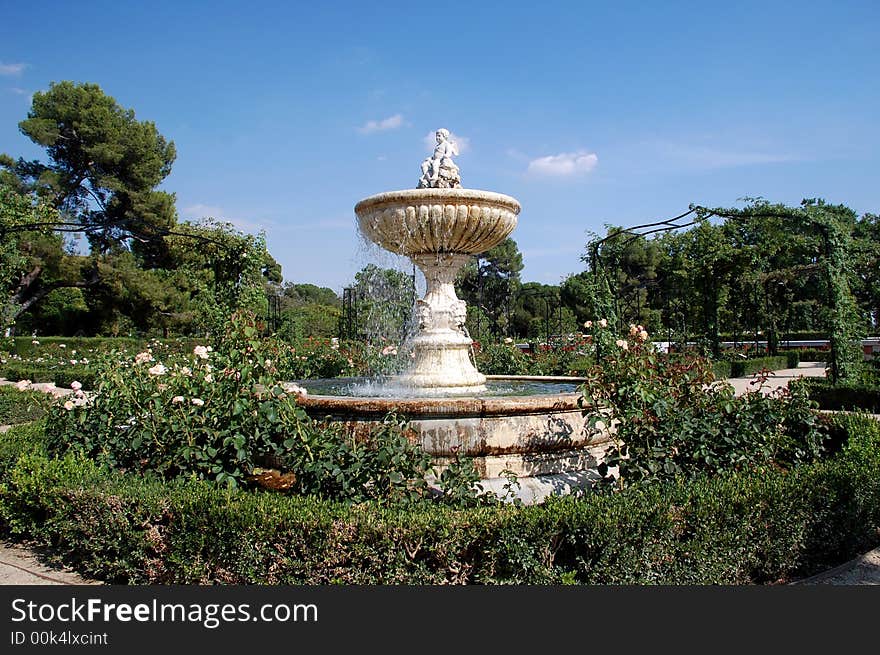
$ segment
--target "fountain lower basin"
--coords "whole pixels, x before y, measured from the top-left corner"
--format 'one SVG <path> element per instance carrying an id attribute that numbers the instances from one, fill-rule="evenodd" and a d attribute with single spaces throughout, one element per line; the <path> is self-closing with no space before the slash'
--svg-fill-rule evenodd
<path id="1" fill-rule="evenodd" d="M 406 396 L 395 392 L 393 396 L 323 395 L 320 390 L 334 383 L 344 392 L 351 379 L 342 381 L 308 380 L 297 382 L 310 392 L 297 402 L 314 420 L 340 425 L 347 434 L 356 438 L 366 435 L 392 411 L 409 421 L 409 438 L 431 456 L 439 472 L 460 454 L 471 458 L 485 488 L 501 487 L 509 471 L 517 476 L 526 501 L 536 501 L 550 493 L 564 493 L 566 488 L 583 487 L 597 478 L 596 468 L 603 458 L 612 438 L 610 430 L 591 427 L 589 417 L 602 410 L 585 406 L 577 386 L 583 379 L 566 377 L 487 376 L 489 393 L 427 397 L 421 389 L 418 396 Z M 540 386 L 541 392 L 528 395 L 510 395 L 531 385 Z M 492 396 L 492 388 L 504 390 Z"/>

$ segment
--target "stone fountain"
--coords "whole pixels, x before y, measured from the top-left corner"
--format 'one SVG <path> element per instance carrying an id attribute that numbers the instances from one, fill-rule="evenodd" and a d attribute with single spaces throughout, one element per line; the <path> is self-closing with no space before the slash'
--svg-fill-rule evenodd
<path id="1" fill-rule="evenodd" d="M 479 372 L 471 358 L 473 342 L 465 327 L 466 305 L 455 294 L 454 281 L 459 270 L 474 256 L 489 249 L 507 238 L 516 227 L 521 205 L 514 198 L 499 193 L 462 188 L 459 171 L 452 158 L 458 153 L 446 129 L 439 129 L 434 154 L 422 163 L 419 185 L 414 189 L 386 192 L 363 199 L 354 206 L 361 233 L 390 252 L 409 257 L 425 275 L 427 291 L 413 308 L 419 324 L 412 342 L 413 360 L 411 367 L 393 381 L 396 388 L 406 387 L 406 397 L 371 397 L 307 393 L 299 402 L 313 418 L 342 422 L 353 435 L 368 430 L 392 410 L 409 418 L 413 439 L 432 455 L 440 469 L 458 454 L 470 455 L 483 478 L 483 487 L 500 487 L 507 471 L 519 478 L 522 499 L 527 502 L 587 484 L 596 477 L 595 469 L 608 444 L 609 434 L 589 427 L 574 378 L 528 378 L 524 380 L 561 385 L 558 391 L 522 396 L 495 397 L 487 393 L 487 377 Z M 523 382 L 523 378 L 488 376 L 493 379 Z M 301 381 L 308 391 L 311 382 Z"/>

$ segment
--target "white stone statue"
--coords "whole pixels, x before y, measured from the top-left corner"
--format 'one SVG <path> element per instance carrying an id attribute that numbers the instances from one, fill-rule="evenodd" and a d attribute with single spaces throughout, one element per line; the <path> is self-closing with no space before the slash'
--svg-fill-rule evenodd
<path id="1" fill-rule="evenodd" d="M 452 160 L 452 157 L 459 154 L 456 144 L 449 139 L 449 133 L 447 129 L 441 128 L 436 131 L 436 144 L 432 156 L 424 160 L 421 166 L 422 175 L 419 181 L 418 188 L 461 188 L 459 169 Z"/>

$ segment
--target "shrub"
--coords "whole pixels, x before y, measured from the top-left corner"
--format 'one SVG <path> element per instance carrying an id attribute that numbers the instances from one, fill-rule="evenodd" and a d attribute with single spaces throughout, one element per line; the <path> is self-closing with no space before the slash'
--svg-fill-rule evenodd
<path id="1" fill-rule="evenodd" d="M 314 440 L 311 422 L 274 376 L 274 364 L 261 348 L 262 344 L 254 324 L 243 319 L 233 325 L 218 350 L 199 345 L 186 358 L 165 352 L 160 362 L 149 348 L 128 361 L 119 362 L 114 352 L 98 364 L 96 392 L 86 401 L 75 405 L 69 400 L 54 407 L 48 418 L 50 452 L 61 453 L 71 447 L 118 468 L 155 472 L 166 478 L 184 474 L 232 485 L 242 484 L 254 469 L 257 456 L 279 452 L 286 442 Z"/>
<path id="2" fill-rule="evenodd" d="M 21 391 L 13 387 L 0 387 L 0 425 L 8 425 L 36 420 L 45 415 L 49 400 L 44 392 Z"/>
<path id="3" fill-rule="evenodd" d="M 132 337 L 40 337 L 13 337 L 8 351 L 22 357 L 51 356 L 59 354 L 65 355 L 75 351 L 81 355 L 107 354 L 116 351 L 125 351 L 136 352 L 149 347 L 156 348 L 157 346 L 167 351 L 182 354 L 189 352 L 205 339 L 189 338 L 151 339 Z"/>
<path id="4" fill-rule="evenodd" d="M 531 373 L 531 359 L 512 343 L 502 343 L 500 344 L 487 344 L 481 348 L 477 357 L 477 368 L 483 373 L 489 375 L 527 375 Z"/>
<path id="5" fill-rule="evenodd" d="M 232 486 L 263 484 L 292 493 L 309 494 L 354 503 L 370 499 L 388 503 L 411 502 L 431 494 L 425 479 L 431 468 L 431 458 L 407 439 L 405 423 L 391 415 L 379 429 L 360 441 L 311 420 L 278 378 L 275 343 L 260 339 L 252 318 L 238 315 L 216 349 L 198 345 L 186 359 L 172 355 L 159 362 L 148 349 L 122 364 L 112 357 L 98 365 L 99 384 L 90 398 L 78 393 L 81 402 L 68 399 L 54 406 L 48 417 L 49 451 L 57 455 L 74 449 L 113 468 L 154 473 L 163 479 L 190 476 Z M 263 470 L 266 463 L 282 468 L 272 475 Z"/>
<path id="6" fill-rule="evenodd" d="M 298 436 L 300 440 L 288 439 L 277 458 L 284 470 L 294 471 L 296 478 L 296 489 L 299 493 L 352 502 L 362 502 L 371 498 L 377 502 L 393 504 L 418 501 L 429 493 L 426 475 L 431 466 L 431 458 L 416 445 L 409 442 L 405 434 L 406 423 L 391 414 L 363 440 L 354 440 L 326 427 L 324 433 L 302 430 Z"/>
<path id="7" fill-rule="evenodd" d="M 712 368 L 713 376 L 717 379 L 724 379 L 732 377 L 732 369 L 731 362 L 727 360 L 717 360 L 712 363 Z"/>
<path id="8" fill-rule="evenodd" d="M 587 348 L 574 346 L 555 346 L 544 349 L 539 349 L 532 355 L 530 367 L 530 374 L 535 375 L 558 376 L 582 376 L 595 362 Z"/>
<path id="9" fill-rule="evenodd" d="M 788 360 L 787 356 L 776 356 L 774 357 L 764 357 L 748 359 L 737 359 L 731 360 L 730 365 L 731 366 L 730 377 L 744 377 L 754 375 L 764 370 L 779 370 L 788 367 Z"/>
<path id="10" fill-rule="evenodd" d="M 880 413 L 880 385 L 876 385 L 860 383 L 835 384 L 828 380 L 820 378 L 803 378 L 792 382 L 790 386 L 796 386 L 804 391 L 812 401 L 816 402 L 821 409 L 828 410 L 859 410 L 876 413 Z"/>
<path id="11" fill-rule="evenodd" d="M 803 349 L 788 352 L 797 352 L 799 356 L 799 361 L 810 362 L 828 362 L 830 355 L 830 350 Z"/>
<path id="12" fill-rule="evenodd" d="M 605 345 L 606 359 L 587 376 L 584 393 L 589 403 L 608 407 L 609 413 L 602 421 L 610 420 L 616 427 L 616 443 L 610 448 L 600 469 L 608 482 L 620 486 L 669 479 L 679 476 L 689 477 L 731 469 L 741 470 L 752 467 L 785 466 L 812 460 L 819 455 L 828 436 L 817 422 L 815 413 L 804 391 L 785 391 L 769 397 L 755 391 L 736 398 L 730 385 L 715 382 L 708 361 L 700 357 L 668 356 L 656 352 L 644 339 L 617 340 L 614 345 Z"/>
<path id="13" fill-rule="evenodd" d="M 52 547 L 56 557 L 86 574 L 121 584 L 528 584 L 734 584 L 777 583 L 825 570 L 877 544 L 876 528 L 880 525 L 880 424 L 863 416 L 839 416 L 834 419 L 849 436 L 842 451 L 832 458 L 784 471 L 773 469 L 739 471 L 626 489 L 622 492 L 550 499 L 544 505 L 460 508 L 427 504 L 385 506 L 370 502 L 352 505 L 257 491 L 226 489 L 187 477 L 163 482 L 154 477 L 113 472 L 71 452 L 58 460 L 47 457 L 38 425 L 14 428 L 0 444 L 0 524 L 6 533 Z"/>
<path id="14" fill-rule="evenodd" d="M 264 352 L 273 358 L 278 376 L 282 379 L 290 380 L 316 378 L 329 378 L 352 375 L 355 371 L 355 364 L 352 358 L 338 347 L 338 343 L 325 339 L 307 339 L 290 346 L 279 340 L 273 339 L 264 339 L 261 346 Z"/>
<path id="15" fill-rule="evenodd" d="M 12 381 L 27 380 L 40 383 L 51 382 L 60 387 L 69 387 L 74 380 L 78 381 L 87 389 L 94 388 L 97 371 L 93 366 L 45 366 L 22 361 L 10 361 L 0 367 L 0 376 Z"/>

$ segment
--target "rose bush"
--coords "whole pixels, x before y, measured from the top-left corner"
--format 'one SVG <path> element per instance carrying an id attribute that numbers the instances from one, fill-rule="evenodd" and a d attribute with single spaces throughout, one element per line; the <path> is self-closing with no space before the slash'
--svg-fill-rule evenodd
<path id="1" fill-rule="evenodd" d="M 280 373 L 286 354 L 299 352 L 275 340 L 263 339 L 252 315 L 235 315 L 226 334 L 214 346 L 198 343 L 188 355 L 158 352 L 148 348 L 121 361 L 115 356 L 98 361 L 98 383 L 88 396 L 78 384 L 72 396 L 52 407 L 46 423 L 47 447 L 56 456 L 74 449 L 115 469 L 155 473 L 165 479 L 187 475 L 231 486 L 258 484 L 265 467 L 278 464 L 283 472 L 283 491 L 353 502 L 372 499 L 382 503 L 412 502 L 436 497 L 425 481 L 432 466 L 431 458 L 407 438 L 405 421 L 392 415 L 368 437 L 358 440 L 312 420 L 295 400 L 305 389 L 282 382 L 289 377 Z M 479 496 L 479 488 L 467 490 L 452 486 L 448 476 L 438 484 L 448 502 L 457 498 L 471 502 Z M 494 495 L 486 494 L 479 502 L 496 502 Z"/>
<path id="2" fill-rule="evenodd" d="M 828 436 L 819 421 L 813 405 L 801 388 L 767 395 L 755 390 L 737 398 L 731 386 L 714 378 L 710 363 L 704 358 L 687 355 L 668 355 L 655 350 L 644 327 L 633 325 L 627 338 L 621 338 L 600 325 L 595 328 L 594 339 L 602 361 L 589 371 L 582 391 L 588 400 L 606 406 L 615 429 L 616 443 L 609 451 L 601 470 L 608 481 L 620 486 L 681 476 L 688 477 L 725 470 L 767 467 L 787 467 L 817 458 Z"/>

